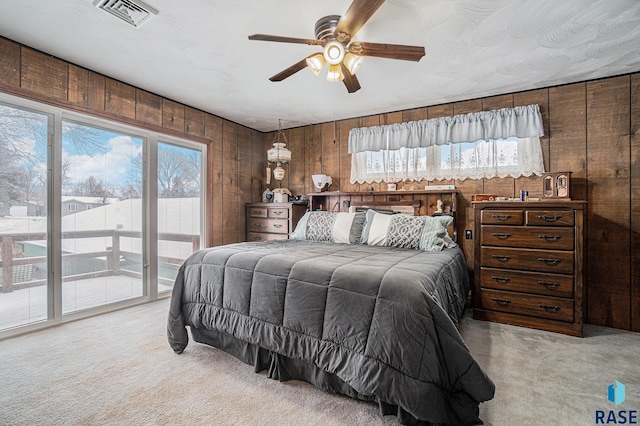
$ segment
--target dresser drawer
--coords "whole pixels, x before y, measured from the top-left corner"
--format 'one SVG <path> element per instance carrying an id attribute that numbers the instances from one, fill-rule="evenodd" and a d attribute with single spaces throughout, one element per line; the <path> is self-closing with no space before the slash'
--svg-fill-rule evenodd
<path id="1" fill-rule="evenodd" d="M 264 207 L 251 207 L 247 209 L 247 211 L 248 217 L 253 218 L 253 217 L 260 218 L 267 218 L 268 216 L 268 210 L 269 210 L 266 206 Z"/>
<path id="2" fill-rule="evenodd" d="M 271 208 L 269 209 L 268 210 L 268 217 L 271 218 L 276 218 L 285 219 L 289 217 L 289 209 L 285 208 Z"/>
<path id="3" fill-rule="evenodd" d="M 481 212 L 481 224 L 492 224 L 515 225 L 522 225 L 524 222 L 524 215 L 522 210 L 490 209 L 486 209 Z"/>
<path id="4" fill-rule="evenodd" d="M 266 233 L 253 232 L 249 232 L 248 235 L 247 241 L 251 242 L 255 241 L 280 240 L 289 238 L 286 234 Z"/>
<path id="5" fill-rule="evenodd" d="M 567 299 L 502 291 L 481 289 L 481 302 L 482 308 L 491 310 L 551 319 L 568 322 L 573 322 L 574 318 L 574 303 L 573 299 Z"/>
<path id="6" fill-rule="evenodd" d="M 254 232 L 265 232 L 281 234 L 289 234 L 288 224 L 288 220 L 269 219 L 249 218 L 247 225 L 247 229 L 249 233 Z"/>
<path id="7" fill-rule="evenodd" d="M 547 274 L 542 273 L 518 271 L 503 269 L 481 268 L 480 285 L 484 288 L 529 293 L 559 297 L 573 298 L 574 294 L 574 284 L 572 275 Z"/>
<path id="8" fill-rule="evenodd" d="M 502 226 L 482 226 L 481 243 L 484 246 L 516 247 L 567 250 L 573 250 L 574 246 L 574 228 L 562 227 L 545 227 L 531 226 L 524 227 Z"/>
<path id="9" fill-rule="evenodd" d="M 574 226 L 574 212 L 571 210 L 563 210 L 560 209 L 556 210 L 526 210 L 526 225 L 563 226 Z"/>
<path id="10" fill-rule="evenodd" d="M 487 267 L 513 269 L 520 269 L 533 271 L 568 274 L 573 274 L 574 270 L 574 253 L 569 251 L 554 251 L 513 248 L 504 248 L 484 247 L 483 245 L 480 256 L 480 266 Z"/>

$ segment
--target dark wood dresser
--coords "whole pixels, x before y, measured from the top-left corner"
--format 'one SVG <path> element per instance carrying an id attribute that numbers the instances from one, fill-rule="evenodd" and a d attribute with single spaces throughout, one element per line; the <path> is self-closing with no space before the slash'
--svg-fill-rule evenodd
<path id="1" fill-rule="evenodd" d="M 290 234 L 294 230 L 297 223 L 307 210 L 307 203 L 250 203 L 246 205 L 246 231 L 247 241 L 260 241 L 282 239 L 288 239 Z"/>
<path id="2" fill-rule="evenodd" d="M 473 202 L 475 233 L 474 256 L 474 285 L 472 298 L 475 319 L 493 321 L 580 336 L 583 332 L 583 302 L 585 295 L 583 280 L 583 249 L 584 245 L 583 222 L 586 203 L 582 201 L 553 201 L 532 202 Z"/>

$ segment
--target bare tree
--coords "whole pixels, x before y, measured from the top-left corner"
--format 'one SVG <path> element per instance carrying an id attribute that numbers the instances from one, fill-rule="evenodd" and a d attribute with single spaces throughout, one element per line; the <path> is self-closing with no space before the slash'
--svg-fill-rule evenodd
<path id="1" fill-rule="evenodd" d="M 73 195 L 82 196 L 95 197 L 99 197 L 106 198 L 111 196 L 110 192 L 104 185 L 101 179 L 99 179 L 93 176 L 89 176 L 88 178 L 83 181 L 79 182 L 74 185 Z"/>
<path id="2" fill-rule="evenodd" d="M 46 198 L 41 191 L 33 191 L 32 185 L 37 181 L 46 186 L 46 177 L 39 174 L 33 174 L 34 170 L 42 171 L 41 165 L 47 162 L 47 149 L 52 121 L 49 115 L 0 104 L 0 215 L 7 214 L 10 208 L 15 202 L 20 201 L 37 204 L 42 212 L 46 207 Z M 100 130 L 70 122 L 64 121 L 62 126 L 66 141 L 72 144 L 79 153 L 92 153 L 101 146 L 99 134 Z M 64 174 L 65 168 L 63 163 L 63 179 L 69 176 Z M 38 199 L 31 199 L 37 194 Z"/>
<path id="3" fill-rule="evenodd" d="M 194 152 L 192 156 L 172 149 L 158 149 L 158 188 L 159 196 L 163 198 L 191 197 L 198 196 L 200 189 L 200 169 L 199 152 Z"/>

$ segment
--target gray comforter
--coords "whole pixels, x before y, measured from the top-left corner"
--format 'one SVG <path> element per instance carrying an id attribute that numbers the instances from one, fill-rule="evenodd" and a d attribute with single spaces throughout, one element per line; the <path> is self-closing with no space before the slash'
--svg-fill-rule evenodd
<path id="1" fill-rule="evenodd" d="M 241 243 L 207 249 L 194 253 L 180 268 L 173 291 L 168 322 L 168 341 L 176 353 L 181 353 L 188 344 L 187 325 L 193 332 L 201 329 L 214 330 L 295 360 L 303 360 L 340 378 L 359 394 L 372 397 L 381 403 L 397 405 L 417 419 L 434 423 L 457 424 L 478 424 L 478 403 L 492 399 L 495 387 L 470 354 L 457 330 L 457 321 L 463 312 L 468 286 L 467 270 L 461 250 L 456 247 L 437 252 L 381 247 L 288 240 L 257 243 Z"/>

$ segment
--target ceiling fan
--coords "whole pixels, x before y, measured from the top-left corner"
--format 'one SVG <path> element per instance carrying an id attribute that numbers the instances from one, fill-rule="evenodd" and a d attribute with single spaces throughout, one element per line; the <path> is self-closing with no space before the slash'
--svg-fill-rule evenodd
<path id="1" fill-rule="evenodd" d="M 343 16 L 331 15 L 320 18 L 315 25 L 315 39 L 296 38 L 262 34 L 249 35 L 249 40 L 255 40 L 305 44 L 322 47 L 324 52 L 312 54 L 270 78 L 274 82 L 283 80 L 308 66 L 318 76 L 325 63 L 329 64 L 327 80 L 337 82 L 342 80 L 350 94 L 362 88 L 355 74 L 362 62 L 364 56 L 371 56 L 384 58 L 414 61 L 418 62 L 425 54 L 425 47 L 415 46 L 354 41 L 353 38 L 360 29 L 373 15 L 384 2 L 384 0 L 353 0 L 347 11 Z"/>

